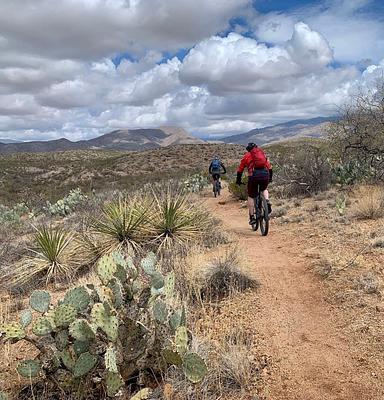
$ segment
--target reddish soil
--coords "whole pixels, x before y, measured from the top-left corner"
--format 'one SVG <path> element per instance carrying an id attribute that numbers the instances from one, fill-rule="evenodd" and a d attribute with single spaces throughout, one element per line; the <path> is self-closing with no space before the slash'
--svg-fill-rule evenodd
<path id="1" fill-rule="evenodd" d="M 258 232 L 251 232 L 247 219 L 247 211 L 225 191 L 219 199 L 206 198 L 206 203 L 216 216 L 222 220 L 226 228 L 236 236 L 244 248 L 248 259 L 253 260 L 251 273 L 262 283 L 258 292 L 254 296 L 258 309 L 250 309 L 249 313 L 254 313 L 254 327 L 261 339 L 258 351 L 271 359 L 271 366 L 264 375 L 265 398 L 269 400 L 382 400 L 384 396 L 384 384 L 377 376 L 373 366 L 361 363 L 361 353 L 358 343 L 343 330 L 342 321 L 345 316 L 340 315 L 340 310 L 329 303 L 326 298 L 326 290 L 319 279 L 308 267 L 309 260 L 303 254 L 306 238 L 301 236 L 298 229 L 296 235 L 271 221 L 270 234 L 263 238 Z"/>

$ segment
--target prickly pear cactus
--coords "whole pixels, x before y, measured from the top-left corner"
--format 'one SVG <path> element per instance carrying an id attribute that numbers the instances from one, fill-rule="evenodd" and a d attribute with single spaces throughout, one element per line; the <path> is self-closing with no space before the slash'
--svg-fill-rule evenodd
<path id="1" fill-rule="evenodd" d="M 178 353 L 182 355 L 186 353 L 188 349 L 188 333 L 186 327 L 182 326 L 181 326 L 176 329 L 175 338 L 175 343 Z"/>
<path id="2" fill-rule="evenodd" d="M 175 292 L 175 276 L 173 272 L 164 277 L 156 268 L 156 257 L 152 252 L 141 261 L 141 268 L 136 268 L 131 258 L 124 258 L 119 252 L 102 258 L 96 267 L 101 283 L 76 287 L 68 291 L 56 305 L 51 304 L 51 296 L 47 291 L 37 290 L 32 293 L 30 300 L 31 309 L 41 314 L 32 318 L 31 310 L 22 311 L 19 322 L 13 322 L 0 327 L 1 337 L 14 342 L 21 340 L 28 335 L 28 341 L 36 344 L 37 349 L 42 351 L 35 360 L 26 360 L 17 367 L 19 374 L 30 379 L 40 376 L 53 379 L 69 399 L 79 387 L 80 381 L 82 390 L 99 390 L 103 397 L 105 392 L 110 397 L 125 393 L 124 380 L 131 380 L 138 371 L 141 377 L 143 371 L 152 370 L 160 376 L 168 364 L 183 369 L 187 378 L 192 382 L 200 382 L 206 373 L 206 366 L 203 360 L 196 354 L 189 352 L 185 312 L 184 308 L 175 310 L 174 305 L 178 298 Z M 145 389 L 136 394 L 133 399 L 149 397 L 149 390 Z"/>
<path id="3" fill-rule="evenodd" d="M 105 366 L 108 371 L 114 373 L 118 374 L 118 370 L 116 356 L 116 351 L 115 347 L 111 345 L 112 346 L 109 346 L 104 356 Z"/>
<path id="4" fill-rule="evenodd" d="M 77 359 L 73 368 L 73 373 L 75 377 L 79 377 L 83 376 L 87 374 L 94 368 L 97 363 L 97 357 L 88 352 L 81 354 L 78 359 Z"/>
<path id="5" fill-rule="evenodd" d="M 90 303 L 90 296 L 88 292 L 85 287 L 81 286 L 72 289 L 67 292 L 64 298 L 64 302 L 65 304 L 69 304 L 75 308 L 79 311 L 83 311 L 86 310 Z"/>
<path id="6" fill-rule="evenodd" d="M 105 378 L 105 383 L 107 391 L 107 394 L 109 397 L 113 397 L 117 394 L 124 383 L 122 378 L 120 374 L 108 371 Z"/>
<path id="7" fill-rule="evenodd" d="M 49 306 L 51 302 L 51 296 L 48 291 L 40 290 L 37 290 L 33 291 L 30 297 L 30 305 L 32 309 L 38 312 L 43 313 L 47 312 L 49 308 Z"/>
<path id="8" fill-rule="evenodd" d="M 207 373 L 208 372 L 207 367 L 204 361 L 198 354 L 194 353 L 187 353 L 183 358 L 183 367 L 185 375 L 192 383 L 197 383 L 203 380 Z"/>
<path id="9" fill-rule="evenodd" d="M 28 309 L 23 311 L 22 312 L 20 315 L 20 323 L 23 328 L 24 328 L 28 327 L 31 323 L 33 318 L 32 316 L 32 312 Z"/>
<path id="10" fill-rule="evenodd" d="M 104 285 L 107 285 L 109 281 L 113 278 L 117 270 L 117 266 L 113 256 L 111 255 L 105 255 L 99 260 L 97 268 L 97 273 L 100 279 Z"/>
<path id="11" fill-rule="evenodd" d="M 95 339 L 95 334 L 90 325 L 86 319 L 78 319 L 71 323 L 69 327 L 69 332 L 72 337 L 77 340 L 87 342 L 87 341 L 91 341 Z"/>
<path id="12" fill-rule="evenodd" d="M 161 300 L 157 300 L 153 307 L 153 315 L 156 321 L 157 321 L 163 324 L 167 321 L 168 314 L 168 310 L 167 306 L 165 302 Z"/>
<path id="13" fill-rule="evenodd" d="M 13 323 L 6 324 L 0 327 L 0 332 L 4 332 L 3 333 L 5 337 L 5 340 L 16 341 L 22 340 L 26 335 L 26 331 L 25 330 L 20 324 L 16 322 L 11 322 Z"/>
<path id="14" fill-rule="evenodd" d="M 45 336 L 51 333 L 52 331 L 52 327 L 49 319 L 45 317 L 39 317 L 34 323 L 32 327 L 32 332 L 37 336 Z"/>
<path id="15" fill-rule="evenodd" d="M 68 327 L 75 319 L 77 314 L 77 310 L 72 305 L 68 304 L 62 304 L 58 306 L 57 306 L 54 312 L 54 321 L 56 326 L 59 327 Z"/>
<path id="16" fill-rule="evenodd" d="M 41 370 L 41 366 L 40 362 L 33 360 L 24 360 L 18 364 L 17 369 L 18 373 L 23 377 L 28 378 L 34 378 L 38 376 Z"/>

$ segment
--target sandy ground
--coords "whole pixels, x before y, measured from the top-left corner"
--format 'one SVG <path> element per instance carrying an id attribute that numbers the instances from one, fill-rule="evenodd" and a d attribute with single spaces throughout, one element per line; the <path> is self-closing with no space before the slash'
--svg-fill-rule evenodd
<path id="1" fill-rule="evenodd" d="M 262 285 L 256 294 L 259 310 L 250 309 L 249 313 L 254 313 L 254 328 L 261 337 L 259 351 L 271 359 L 271 366 L 265 376 L 265 398 L 270 400 L 384 400 L 384 384 L 377 376 L 373 366 L 363 365 L 360 361 L 360 352 L 358 346 L 342 328 L 340 310 L 334 308 L 327 302 L 320 282 L 308 268 L 308 260 L 303 255 L 307 238 L 300 236 L 300 230 L 293 236 L 280 227 L 275 226 L 272 219 L 269 236 L 265 237 L 250 230 L 247 219 L 247 211 L 225 191 L 219 199 L 208 197 L 204 201 L 217 217 L 222 220 L 226 228 L 238 238 L 245 250 L 247 259 L 252 260 L 252 272 Z"/>

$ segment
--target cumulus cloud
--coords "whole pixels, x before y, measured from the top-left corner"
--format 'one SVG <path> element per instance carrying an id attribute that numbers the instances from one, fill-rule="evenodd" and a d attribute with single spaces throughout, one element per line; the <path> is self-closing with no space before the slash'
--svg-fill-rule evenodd
<path id="1" fill-rule="evenodd" d="M 259 14 L 254 17 L 253 25 L 257 39 L 278 45 L 289 39 L 295 23 L 302 21 L 308 24 L 311 28 L 320 33 L 329 41 L 334 52 L 335 61 L 353 63 L 359 60 L 368 59 L 372 62 L 379 62 L 384 53 L 384 17 L 382 13 L 377 13 L 369 8 L 373 0 L 330 0 L 315 6 L 298 8 L 288 12 L 272 12 L 265 14 Z"/>
<path id="2" fill-rule="evenodd" d="M 331 36 L 321 28 L 327 24 L 320 19 L 331 17 L 330 9 L 338 7 L 332 29 L 338 29 L 337 25 L 343 17 L 352 22 L 366 15 L 357 12 L 368 0 L 334 0 L 324 9 L 314 8 L 297 11 L 295 15 L 271 13 L 254 18 L 256 36 L 250 37 L 249 26 L 236 25 L 228 29 L 230 19 L 240 15 L 255 16 L 248 10 L 251 0 L 224 0 L 220 1 L 190 0 L 66 0 L 54 4 L 49 0 L 14 0 L 0 4 L 0 136 L 27 139 L 49 139 L 63 136 L 74 140 L 93 137 L 113 129 L 150 127 L 168 124 L 182 126 L 197 134 L 235 133 L 291 119 L 333 114 L 337 105 L 344 101 L 346 95 L 359 85 L 368 84 L 383 72 L 384 63 L 364 61 L 357 66 L 346 64 L 335 66 L 334 61 L 348 57 L 339 52 L 353 46 L 338 44 L 339 35 Z M 365 35 L 373 34 L 368 23 Z"/>

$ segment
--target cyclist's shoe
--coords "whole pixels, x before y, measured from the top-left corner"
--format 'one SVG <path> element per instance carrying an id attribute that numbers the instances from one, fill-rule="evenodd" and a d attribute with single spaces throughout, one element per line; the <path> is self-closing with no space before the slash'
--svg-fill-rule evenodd
<path id="1" fill-rule="evenodd" d="M 249 221 L 249 225 L 252 225 L 256 223 L 256 219 L 254 215 L 252 215 L 251 217 L 250 215 Z"/>
<path id="2" fill-rule="evenodd" d="M 272 207 L 271 204 L 269 200 L 266 200 L 268 209 L 268 213 L 269 215 L 272 211 Z"/>

